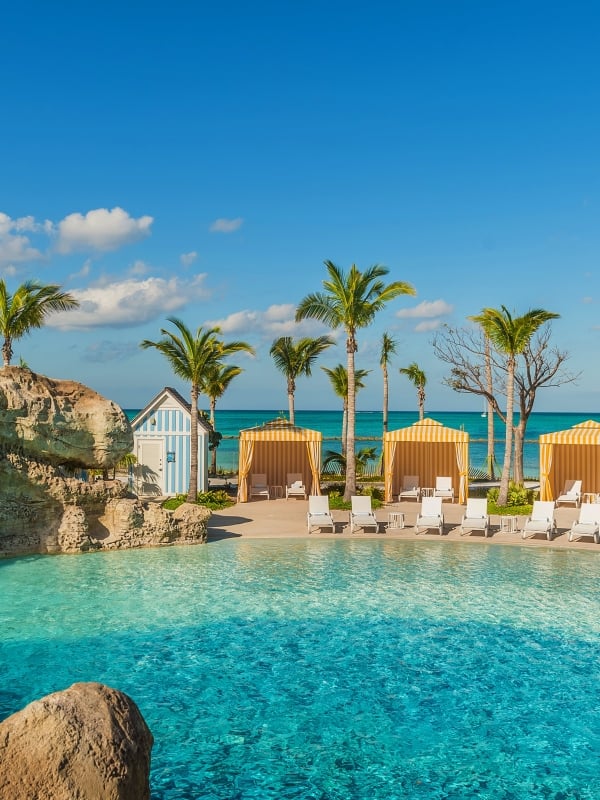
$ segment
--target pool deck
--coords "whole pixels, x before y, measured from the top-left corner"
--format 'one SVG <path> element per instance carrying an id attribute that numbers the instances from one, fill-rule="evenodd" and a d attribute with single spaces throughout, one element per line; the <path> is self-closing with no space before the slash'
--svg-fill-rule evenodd
<path id="1" fill-rule="evenodd" d="M 522 539 L 521 530 L 526 517 L 518 517 L 518 531 L 512 533 L 500 530 L 500 516 L 491 514 L 490 536 L 486 538 L 481 531 L 460 533 L 460 523 L 466 507 L 457 503 L 444 502 L 443 508 L 445 524 L 443 536 L 431 531 L 416 534 L 414 525 L 421 503 L 413 502 L 390 503 L 375 511 L 379 526 L 379 532 L 358 530 L 351 534 L 348 525 L 349 512 L 333 510 L 332 514 L 336 527 L 336 532 L 315 529 L 308 535 L 306 524 L 308 501 L 301 499 L 261 499 L 245 503 L 238 503 L 226 509 L 214 512 L 208 523 L 208 541 L 239 537 L 260 539 L 271 538 L 352 539 L 391 539 L 407 541 L 427 540 L 432 541 L 461 541 L 476 544 L 504 544 L 528 547 L 548 547 L 593 550 L 600 552 L 600 544 L 595 544 L 590 536 L 569 543 L 568 534 L 572 521 L 577 518 L 579 511 L 572 506 L 560 506 L 555 509 L 557 531 L 551 543 L 541 534 Z M 388 516 L 390 512 L 404 512 L 405 528 L 388 528 Z"/>

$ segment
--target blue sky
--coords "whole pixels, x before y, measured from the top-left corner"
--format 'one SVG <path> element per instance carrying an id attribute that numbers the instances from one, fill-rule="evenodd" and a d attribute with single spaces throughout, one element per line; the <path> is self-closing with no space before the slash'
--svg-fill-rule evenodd
<path id="1" fill-rule="evenodd" d="M 553 343 L 570 353 L 569 369 L 583 372 L 577 384 L 540 392 L 536 410 L 598 411 L 600 396 L 598 361 L 600 284 L 600 77 L 596 47 L 600 13 L 595 2 L 329 2 L 275 3 L 137 2 L 92 4 L 25 2 L 3 9 L 0 217 L 0 273 L 11 290 L 27 278 L 61 284 L 81 301 L 81 310 L 52 318 L 48 327 L 15 344 L 15 355 L 43 374 L 82 381 L 128 409 L 143 406 L 166 384 L 186 391 L 159 353 L 139 349 L 141 339 L 157 339 L 170 314 L 192 326 L 220 324 L 226 339 L 245 339 L 257 348 L 256 358 L 240 355 L 235 361 L 245 369 L 221 401 L 218 408 L 287 408 L 284 377 L 276 371 L 267 351 L 279 335 L 318 335 L 326 331 L 314 323 L 294 324 L 294 308 L 305 294 L 321 289 L 326 258 L 343 267 L 385 264 L 390 279 L 411 282 L 418 295 L 394 300 L 359 337 L 358 367 L 373 370 L 358 398 L 358 409 L 377 410 L 382 405 L 378 345 L 384 329 L 398 339 L 399 351 L 391 371 L 391 409 L 414 410 L 416 391 L 397 370 L 415 360 L 426 373 L 428 410 L 479 410 L 480 402 L 442 386 L 446 369 L 433 354 L 430 338 L 441 323 L 460 326 L 486 306 L 505 305 L 518 315 L 538 306 L 562 315 L 553 325 Z M 317 366 L 312 379 L 298 380 L 296 408 L 338 408 L 326 377 Z M 318 363 L 328 367 L 346 361 L 343 345 L 330 349 Z"/>

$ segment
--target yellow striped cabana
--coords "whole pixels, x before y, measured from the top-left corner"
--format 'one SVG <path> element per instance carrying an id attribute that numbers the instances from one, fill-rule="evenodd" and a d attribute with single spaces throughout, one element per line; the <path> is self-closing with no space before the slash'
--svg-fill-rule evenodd
<path id="1" fill-rule="evenodd" d="M 560 494 L 567 480 L 582 480 L 582 492 L 600 492 L 600 423 L 592 420 L 588 420 L 562 431 L 544 434 L 539 437 L 540 462 L 540 496 L 542 500 L 552 500 Z"/>
<path id="2" fill-rule="evenodd" d="M 258 426 L 240 431 L 238 478 L 238 500 L 245 503 L 248 499 L 248 477 L 251 473 L 266 474 L 268 485 L 285 487 L 288 473 L 301 473 L 307 490 L 314 495 L 320 494 L 320 477 L 322 432 L 294 426 L 285 419 L 277 419 Z"/>
<path id="3" fill-rule="evenodd" d="M 462 430 L 445 427 L 439 422 L 432 419 L 423 419 L 406 428 L 390 431 L 384 435 L 385 491 L 385 502 L 392 502 L 393 496 L 397 495 L 402 485 L 403 475 L 418 475 L 422 487 L 434 487 L 436 476 L 451 476 L 460 503 L 465 503 L 468 485 L 467 480 L 469 460 L 469 434 Z"/>

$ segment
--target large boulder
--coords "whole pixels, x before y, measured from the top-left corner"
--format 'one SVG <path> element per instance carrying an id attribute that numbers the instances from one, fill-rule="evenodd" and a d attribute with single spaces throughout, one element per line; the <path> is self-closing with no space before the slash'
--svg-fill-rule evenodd
<path id="1" fill-rule="evenodd" d="M 22 453 L 58 466 L 63 465 L 87 468 L 110 468 L 133 449 L 133 434 L 128 419 L 120 407 L 82 384 L 72 381 L 53 380 L 20 367 L 5 367 L 0 370 L 0 439 L 3 449 Z"/>
<path id="2" fill-rule="evenodd" d="M 65 690 L 54 693 L 32 703 L 0 723 L 0 797 L 12 800 L 146 800 L 150 797 L 149 774 L 153 737 L 134 701 L 122 692 L 98 683 L 77 683 Z"/>

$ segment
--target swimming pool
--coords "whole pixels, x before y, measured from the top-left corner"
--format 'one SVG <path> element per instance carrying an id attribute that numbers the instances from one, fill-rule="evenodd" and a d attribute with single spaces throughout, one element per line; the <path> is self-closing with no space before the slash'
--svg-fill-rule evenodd
<path id="1" fill-rule="evenodd" d="M 153 800 L 287 799 L 326 800 L 464 799 L 468 798 L 582 800 L 599 798 L 600 553 L 434 542 L 297 540 L 226 540 L 203 546 L 54 557 L 32 557 L 0 562 L 0 664 L 3 674 L 0 719 L 43 695 L 81 681 L 100 681 L 125 691 L 137 702 L 155 737 L 151 776 Z"/>

